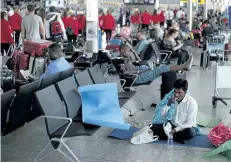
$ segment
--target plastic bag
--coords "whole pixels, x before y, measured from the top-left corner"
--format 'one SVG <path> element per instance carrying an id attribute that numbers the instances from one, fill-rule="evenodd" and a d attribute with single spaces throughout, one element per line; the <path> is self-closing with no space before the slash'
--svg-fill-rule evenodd
<path id="1" fill-rule="evenodd" d="M 157 136 L 153 136 L 153 131 L 151 130 L 151 126 L 145 126 L 145 127 L 134 133 L 133 134 L 132 138 L 131 139 L 131 143 L 135 145 L 142 144 L 150 143 L 158 140 L 159 137 Z"/>
<path id="2" fill-rule="evenodd" d="M 221 145 L 217 148 L 205 154 L 203 157 L 207 158 L 212 157 L 220 153 L 228 157 L 229 159 L 231 156 L 231 140 L 228 141 Z"/>
<path id="3" fill-rule="evenodd" d="M 208 136 L 208 138 L 211 142 L 214 145 L 218 147 L 219 146 L 227 141 L 231 139 L 231 127 L 230 129 L 227 125 L 226 127 L 223 123 L 220 123 L 220 124 L 213 128 L 210 132 Z"/>
<path id="4" fill-rule="evenodd" d="M 168 122 L 166 125 L 164 123 L 163 126 L 165 134 L 169 137 L 170 135 L 171 130 L 172 132 L 172 127 L 171 123 Z"/>

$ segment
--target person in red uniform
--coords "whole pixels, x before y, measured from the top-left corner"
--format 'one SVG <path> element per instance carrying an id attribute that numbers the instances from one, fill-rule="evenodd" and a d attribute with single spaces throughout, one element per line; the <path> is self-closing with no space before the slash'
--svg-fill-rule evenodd
<path id="1" fill-rule="evenodd" d="M 79 33 L 79 34 L 83 34 L 81 33 L 85 30 L 86 26 L 86 17 L 84 15 L 83 11 L 81 11 L 80 10 L 79 15 L 77 15 L 78 24 L 79 26 L 78 25 Z"/>
<path id="2" fill-rule="evenodd" d="M 3 11 L 1 11 L 1 24 L 0 22 L 1 26 L 1 53 L 3 57 L 4 53 L 4 51 L 7 53 L 10 47 L 10 43 L 11 45 L 14 41 L 13 38 L 13 34 L 12 34 L 13 32 L 11 28 L 10 23 L 6 20 L 7 18 L 7 13 Z"/>
<path id="3" fill-rule="evenodd" d="M 116 26 L 114 17 L 111 15 L 111 13 L 110 8 L 107 12 L 107 15 L 104 16 L 103 23 L 103 28 L 106 34 L 107 38 L 107 44 L 110 40 L 112 35 L 112 31 L 114 30 Z"/>
<path id="4" fill-rule="evenodd" d="M 104 17 L 105 15 L 103 10 L 102 9 L 99 13 L 99 26 L 101 29 L 102 31 L 103 27 L 103 23 Z"/>
<path id="5" fill-rule="evenodd" d="M 161 11 L 159 14 L 159 19 L 161 23 L 164 23 L 165 21 L 164 11 Z"/>
<path id="6" fill-rule="evenodd" d="M 142 29 L 146 29 L 144 30 L 148 29 L 148 28 L 150 24 L 151 18 L 151 14 L 146 10 L 142 13 L 141 17 Z"/>
<path id="7" fill-rule="evenodd" d="M 152 18 L 151 20 L 153 24 L 161 23 L 160 22 L 160 17 L 158 13 L 157 14 L 157 9 L 155 9 L 153 13 Z"/>
<path id="8" fill-rule="evenodd" d="M 131 17 L 131 23 L 134 24 L 138 24 L 139 26 L 141 19 L 141 17 L 139 13 L 139 9 L 136 9 L 134 13 Z"/>
<path id="9" fill-rule="evenodd" d="M 68 19 L 67 15 L 67 11 L 65 10 L 64 10 L 62 18 L 62 20 L 64 24 L 64 28 L 66 29 L 67 27 Z"/>
<path id="10" fill-rule="evenodd" d="M 18 6 L 14 6 L 14 13 L 10 18 L 10 22 L 9 20 L 12 29 L 15 33 L 15 42 L 17 46 L 19 43 L 19 41 L 21 29 L 22 18 L 20 14 L 19 13 L 19 8 Z"/>
<path id="11" fill-rule="evenodd" d="M 68 42 L 76 42 L 77 38 L 79 34 L 78 25 L 78 21 L 74 14 L 75 13 L 71 10 L 69 10 L 68 13 L 67 26 L 67 30 L 66 30 L 67 32 Z"/>

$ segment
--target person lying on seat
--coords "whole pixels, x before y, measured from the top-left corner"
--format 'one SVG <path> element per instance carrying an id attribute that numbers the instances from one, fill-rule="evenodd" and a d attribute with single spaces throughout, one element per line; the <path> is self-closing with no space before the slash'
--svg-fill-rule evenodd
<path id="1" fill-rule="evenodd" d="M 44 73 L 40 76 L 40 80 L 49 76 L 69 69 L 72 67 L 67 61 L 64 57 L 64 55 L 62 51 L 61 47 L 58 43 L 54 43 L 48 47 L 48 64 L 47 68 Z M 36 78 L 32 76 L 29 76 L 30 80 L 36 80 Z"/>
<path id="2" fill-rule="evenodd" d="M 148 46 L 149 42 L 146 38 L 146 32 L 144 31 L 139 31 L 138 34 L 138 39 L 139 41 L 134 48 L 134 50 L 138 53 L 136 54 L 141 54 L 146 48 Z"/>
<path id="3" fill-rule="evenodd" d="M 174 89 L 168 94 L 165 97 L 157 106 L 155 110 L 155 115 L 152 121 L 152 125 L 151 129 L 153 130 L 154 134 L 159 136 L 159 140 L 167 140 L 167 134 L 172 134 L 173 136 L 173 140 L 179 142 L 185 145 L 185 141 L 191 139 L 197 135 L 198 131 L 196 119 L 197 115 L 198 107 L 196 100 L 191 96 L 187 93 L 188 89 L 188 84 L 187 80 L 179 79 L 175 81 L 174 85 Z M 166 124 L 166 121 L 170 123 L 172 127 L 172 131 L 170 133 L 166 133 L 164 129 L 164 125 L 162 124 Z"/>
<path id="4" fill-rule="evenodd" d="M 193 61 L 193 57 L 191 53 L 186 63 L 180 65 L 166 66 L 160 66 L 153 69 L 146 65 L 135 66 L 133 63 L 135 57 L 136 59 L 136 56 L 133 56 L 134 54 L 128 51 L 127 52 L 123 52 L 121 53 L 122 57 L 127 58 L 128 58 L 127 63 L 121 64 L 120 67 L 120 72 L 125 75 L 138 74 L 138 76 L 136 80 L 135 79 L 135 84 L 142 84 L 149 83 L 153 81 L 164 73 L 171 71 L 178 71 L 182 70 L 189 71 L 191 68 Z"/>

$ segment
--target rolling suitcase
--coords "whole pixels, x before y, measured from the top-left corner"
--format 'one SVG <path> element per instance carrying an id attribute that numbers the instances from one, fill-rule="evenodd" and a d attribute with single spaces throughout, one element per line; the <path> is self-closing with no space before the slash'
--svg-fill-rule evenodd
<path id="1" fill-rule="evenodd" d="M 28 55 L 24 53 L 18 53 L 15 58 L 14 63 L 14 70 L 13 68 L 14 74 L 16 79 L 24 79 L 20 74 L 20 70 L 26 70 L 28 69 L 29 59 L 29 55 Z"/>
<path id="2" fill-rule="evenodd" d="M 209 52 L 205 51 L 201 53 L 200 66 L 201 67 L 204 69 L 207 67 L 208 59 L 208 53 Z"/>
<path id="3" fill-rule="evenodd" d="M 36 56 L 43 56 L 44 54 L 44 49 L 49 47 L 52 43 L 53 45 L 53 42 L 45 40 L 28 40 L 24 42 L 24 52 L 30 55 L 34 53 L 35 53 Z"/>
<path id="4" fill-rule="evenodd" d="M 162 74 L 162 82 L 160 90 L 161 90 L 161 100 L 163 99 L 165 95 L 169 93 L 174 87 L 174 82 L 178 79 L 182 79 L 186 80 L 186 74 L 185 72 L 181 74 L 178 73 L 174 71 L 172 71 Z"/>

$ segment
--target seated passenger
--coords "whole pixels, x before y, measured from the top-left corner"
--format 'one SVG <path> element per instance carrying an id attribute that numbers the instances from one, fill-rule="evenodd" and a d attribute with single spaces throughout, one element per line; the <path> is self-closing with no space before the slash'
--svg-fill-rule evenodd
<path id="1" fill-rule="evenodd" d="M 197 115 L 198 107 L 196 100 L 187 93 L 188 89 L 188 84 L 187 80 L 179 79 L 175 81 L 174 86 L 174 90 L 172 91 L 157 105 L 154 118 L 153 119 L 153 124 L 151 128 L 153 130 L 154 134 L 159 136 L 159 140 L 167 140 L 167 136 L 163 128 L 163 124 L 169 121 L 172 125 L 172 132 L 168 134 L 173 134 L 173 140 L 181 143 L 185 145 L 185 141 L 191 139 L 196 136 L 197 130 L 197 125 L 196 119 Z"/>
<path id="2" fill-rule="evenodd" d="M 188 52 L 182 49 L 183 45 L 184 44 L 179 41 L 176 41 L 177 36 L 178 38 L 179 32 L 179 31 L 173 28 L 171 30 L 170 28 L 166 36 L 163 41 L 163 44 L 166 49 L 174 51 L 172 52 L 174 53 L 170 56 L 173 58 L 178 58 L 178 65 L 183 64 L 188 58 Z"/>
<path id="3" fill-rule="evenodd" d="M 66 60 L 63 53 L 60 45 L 56 43 L 55 43 L 50 46 L 49 46 L 48 50 L 49 56 L 49 62 L 46 70 L 45 73 L 40 76 L 40 79 L 42 79 L 46 77 L 60 72 L 63 71 L 70 69 L 72 67 Z"/>
<path id="4" fill-rule="evenodd" d="M 184 70 L 189 71 L 191 68 L 193 61 L 193 57 L 194 56 L 190 55 L 188 61 L 185 63 L 180 65 L 172 66 L 162 66 L 152 69 L 148 68 L 150 67 L 146 65 L 136 66 L 133 63 L 133 62 L 136 57 L 135 55 L 128 50 L 127 52 L 123 52 L 121 53 L 122 57 L 127 58 L 129 58 L 127 62 L 121 65 L 120 70 L 124 75 L 134 74 L 138 74 L 138 76 L 136 80 L 135 79 L 135 84 L 145 84 L 153 81 L 164 73 L 171 71 L 177 71 Z"/>
<path id="5" fill-rule="evenodd" d="M 145 31 L 141 31 L 139 32 L 138 33 L 138 39 L 139 41 L 134 48 L 134 49 L 137 53 L 138 54 L 142 53 L 148 45 L 149 44 L 148 40 L 147 40 L 145 35 Z"/>

